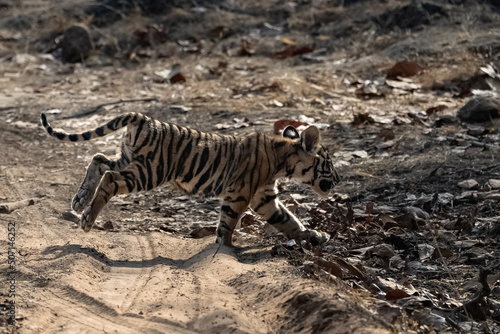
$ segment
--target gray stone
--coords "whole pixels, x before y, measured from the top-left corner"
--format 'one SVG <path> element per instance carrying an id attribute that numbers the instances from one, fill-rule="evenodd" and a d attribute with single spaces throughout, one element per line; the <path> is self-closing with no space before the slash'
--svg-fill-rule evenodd
<path id="1" fill-rule="evenodd" d="M 64 37 L 61 44 L 62 48 L 62 60 L 65 62 L 69 62 L 73 63 L 77 62 L 81 62 L 89 56 L 93 46 L 90 36 L 89 31 L 84 27 L 79 25 L 75 25 L 68 28 L 64 33 Z"/>
<path id="2" fill-rule="evenodd" d="M 462 121 L 467 122 L 485 122 L 489 121 L 494 118 L 498 118 L 500 115 L 500 100 L 490 97 L 484 96 L 482 97 L 477 97 L 472 99 L 463 106 L 458 112 L 458 116 Z"/>

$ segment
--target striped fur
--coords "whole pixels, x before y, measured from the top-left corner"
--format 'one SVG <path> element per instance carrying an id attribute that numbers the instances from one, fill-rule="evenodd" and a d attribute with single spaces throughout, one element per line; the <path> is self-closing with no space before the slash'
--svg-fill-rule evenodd
<path id="1" fill-rule="evenodd" d="M 285 129 L 283 136 L 272 136 L 256 133 L 240 137 L 208 133 L 154 120 L 137 112 L 119 116 L 96 129 L 79 134 L 70 134 L 55 130 L 49 125 L 45 114 L 41 114 L 41 123 L 50 135 L 62 141 L 82 141 L 104 136 L 126 126 L 123 138 L 121 157 L 114 161 L 101 154 L 95 155 L 87 170 L 86 176 L 78 192 L 73 198 L 72 207 L 76 212 L 82 212 L 81 225 L 86 232 L 90 231 L 99 213 L 109 200 L 116 195 L 147 190 L 169 183 L 188 194 L 200 194 L 223 198 L 220 221 L 217 231 L 217 241 L 231 246 L 233 231 L 242 213 L 250 207 L 289 238 L 308 239 L 315 245 L 329 240 L 328 234 L 306 229 L 294 215 L 278 200 L 276 183 L 279 178 L 295 179 L 310 185 L 321 195 L 326 196 L 338 181 L 339 177 L 325 148 L 320 145 L 319 129 L 310 127 L 300 134 L 292 127 Z"/>

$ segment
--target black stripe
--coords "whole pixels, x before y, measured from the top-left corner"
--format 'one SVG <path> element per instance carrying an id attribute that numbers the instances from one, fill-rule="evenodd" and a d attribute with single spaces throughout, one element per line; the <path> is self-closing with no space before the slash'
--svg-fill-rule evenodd
<path id="1" fill-rule="evenodd" d="M 159 186 L 163 180 L 164 174 L 164 157 L 163 159 L 164 154 L 163 149 L 164 151 L 164 141 L 167 134 L 166 124 L 162 123 L 161 126 L 162 127 L 161 138 L 159 141 L 160 148 L 159 155 L 159 160 L 156 172 L 157 174 L 157 184 L 155 185 Z"/>
<path id="2" fill-rule="evenodd" d="M 91 137 L 91 132 L 89 131 L 82 133 L 82 136 L 84 140 L 89 140 Z"/>
<path id="3" fill-rule="evenodd" d="M 167 170 L 165 172 L 165 181 L 170 181 L 170 176 L 169 178 L 171 167 L 173 170 L 172 152 L 173 141 L 175 134 L 173 130 L 174 126 L 175 125 L 169 124 L 168 123 L 169 131 L 169 139 L 167 156 L 167 160 L 165 164 L 167 166 Z"/>
<path id="4" fill-rule="evenodd" d="M 106 202 L 106 204 L 109 200 L 111 196 L 110 195 L 105 189 L 101 188 L 100 187 L 100 191 L 104 193 L 105 194 L 107 199 Z"/>
<path id="5" fill-rule="evenodd" d="M 215 184 L 214 188 L 215 188 L 214 192 L 216 196 L 220 195 L 221 191 L 222 193 L 223 184 L 223 180 L 226 175 L 225 176 L 224 170 L 219 176 Z"/>
<path id="6" fill-rule="evenodd" d="M 113 195 L 114 197 L 117 193 L 119 189 L 118 183 L 117 182 L 113 182 L 115 186 L 114 193 L 113 191 Z"/>
<path id="7" fill-rule="evenodd" d="M 222 171 L 218 173 L 214 173 L 213 177 L 219 176 L 214 183 L 213 189 L 216 196 L 220 195 L 224 187 L 223 188 L 226 179 L 231 176 L 229 166 L 234 159 L 229 159 L 226 163 Z M 228 147 L 228 140 L 225 138 L 220 138 L 225 141 L 220 145 L 218 151 L 215 153 L 217 154 L 216 159 L 221 159 L 227 155 Z"/>
<path id="8" fill-rule="evenodd" d="M 202 134 L 199 130 L 193 129 L 195 130 L 191 130 L 198 135 L 195 139 L 195 145 L 198 145 L 201 139 L 202 135 Z"/>
<path id="9" fill-rule="evenodd" d="M 128 122 L 132 115 L 130 114 L 129 114 L 125 116 L 121 119 L 121 127 L 126 126 L 124 125 L 128 124 Z"/>
<path id="10" fill-rule="evenodd" d="M 116 129 L 120 127 L 120 125 L 119 124 L 122 118 L 123 117 L 118 117 L 113 120 L 109 122 L 113 122 L 113 125 L 112 125 L 114 129 Z"/>
<path id="11" fill-rule="evenodd" d="M 286 145 L 286 141 L 282 140 L 284 141 L 273 141 L 274 146 L 277 150 L 278 149 Z"/>
<path id="12" fill-rule="evenodd" d="M 190 182 L 192 180 L 193 176 L 193 171 L 195 167 L 199 153 L 196 153 L 192 159 L 191 165 L 188 172 L 184 177 L 182 181 L 184 183 Z"/>
<path id="13" fill-rule="evenodd" d="M 210 150 L 209 149 L 207 146 L 205 146 L 200 157 L 198 168 L 194 175 L 195 176 L 199 174 L 203 169 L 206 165 L 208 161 L 209 157 Z"/>
<path id="14" fill-rule="evenodd" d="M 175 173 L 175 177 L 179 177 L 180 176 L 182 171 L 186 168 L 185 164 L 192 150 L 192 140 L 188 140 L 188 142 L 181 155 L 177 163 L 177 169 Z"/>
<path id="15" fill-rule="evenodd" d="M 180 154 L 180 148 L 184 142 L 185 136 L 184 128 L 173 125 L 179 130 L 181 134 L 180 138 L 179 138 L 174 152 L 173 152 L 177 157 L 176 156 L 176 161 L 170 160 L 170 162 L 169 163 L 171 167 L 170 171 L 167 176 L 168 180 L 171 180 L 176 175 L 175 173 L 179 165 L 179 159 L 178 155 Z M 171 135 L 175 137 L 175 134 Z"/>
<path id="16" fill-rule="evenodd" d="M 137 168 L 140 175 L 140 177 L 141 185 L 140 183 L 141 189 L 138 189 L 138 191 L 142 191 L 140 190 L 145 189 L 145 186 L 147 181 L 147 177 L 143 170 L 143 166 L 138 166 L 138 168 Z M 138 184 L 139 186 L 139 182 L 137 182 Z M 138 179 L 137 181 L 139 181 Z"/>
<path id="17" fill-rule="evenodd" d="M 101 137 L 104 136 L 104 127 L 100 126 L 102 127 L 99 127 L 94 131 L 97 135 Z"/>
<path id="18" fill-rule="evenodd" d="M 76 134 L 72 134 L 67 137 L 71 140 L 70 141 L 74 142 L 78 141 L 78 135 Z"/>
<path id="19" fill-rule="evenodd" d="M 212 190 L 213 186 L 213 182 L 211 183 L 207 186 L 206 187 L 203 191 L 204 195 L 208 197 L 209 196 L 211 195 Z"/>
<path id="20" fill-rule="evenodd" d="M 176 151 L 177 153 L 180 149 L 180 148 L 184 141 L 185 137 L 185 129 L 181 127 L 178 127 L 178 129 L 181 135 L 177 143 L 176 147 Z M 188 133 L 189 135 L 189 132 Z"/>
<path id="21" fill-rule="evenodd" d="M 144 118 L 139 122 L 139 124 L 136 130 L 136 134 L 133 144 L 132 142 L 132 146 L 135 146 L 139 136 L 141 135 L 142 129 L 145 123 L 146 122 Z"/>
<path id="22" fill-rule="evenodd" d="M 272 216 L 267 220 L 268 223 L 272 225 L 275 224 L 282 223 L 289 220 L 288 214 L 280 209 L 279 210 L 274 212 Z"/>
<path id="23" fill-rule="evenodd" d="M 53 127 L 49 127 L 46 129 L 48 133 L 52 136 L 54 132 L 52 128 Z"/>
<path id="24" fill-rule="evenodd" d="M 307 173 L 312 167 L 313 169 L 313 165 L 311 165 L 311 166 L 302 170 L 302 175 L 306 175 L 304 174 Z"/>
<path id="25" fill-rule="evenodd" d="M 277 195 L 275 194 L 271 195 L 266 195 L 262 200 L 257 207 L 254 208 L 255 211 L 258 212 L 258 210 L 262 208 L 263 206 L 276 199 L 277 197 Z"/>
<path id="26" fill-rule="evenodd" d="M 253 194 L 260 181 L 260 167 L 260 163 L 259 158 L 260 158 L 259 154 L 260 148 L 260 134 L 257 134 L 256 137 L 255 150 L 254 157 L 255 161 L 254 165 L 252 169 L 250 169 L 250 179 L 249 181 L 251 189 L 250 190 L 252 194 Z M 254 176 L 257 176 L 257 183 L 256 181 L 254 185 Z"/>
<path id="27" fill-rule="evenodd" d="M 58 133 L 55 133 L 55 135 L 59 140 L 63 140 L 66 136 L 66 134 L 60 132 L 56 132 Z"/>
<path id="28" fill-rule="evenodd" d="M 219 166 L 221 159 L 221 148 L 218 144 L 214 146 L 214 150 L 216 153 L 216 155 L 213 164 L 212 169 L 212 171 L 214 174 L 217 170 Z"/>
<path id="29" fill-rule="evenodd" d="M 112 121 L 109 121 L 106 125 L 109 130 L 113 131 L 117 130 L 116 129 L 114 124 L 115 120 L 110 120 Z"/>
<path id="30" fill-rule="evenodd" d="M 156 137 L 158 131 L 155 129 L 151 130 L 144 139 L 144 141 L 138 146 L 136 146 L 138 142 L 134 143 L 135 149 L 134 148 L 134 153 L 139 153 L 141 150 L 143 148 L 149 144 L 153 142 Z"/>
<path id="31" fill-rule="evenodd" d="M 48 124 L 46 116 L 43 112 L 41 115 L 42 124 L 46 129 L 48 126 Z"/>
<path id="32" fill-rule="evenodd" d="M 151 152 L 149 152 L 146 160 L 147 176 L 147 186 L 146 190 L 150 190 L 153 189 L 153 175 L 151 165 L 151 161 L 153 158 L 153 153 Z"/>
<path id="33" fill-rule="evenodd" d="M 128 190 L 129 192 L 133 192 L 134 188 L 134 175 L 132 172 L 128 171 L 121 171 L 120 173 L 124 179 L 127 185 Z"/>
<path id="34" fill-rule="evenodd" d="M 264 142 L 264 152 L 263 159 L 265 158 L 267 161 L 267 169 L 268 173 L 267 177 L 269 177 L 272 170 L 271 167 L 271 162 L 269 157 L 271 156 L 268 151 L 269 145 L 268 146 L 265 140 Z"/>
<path id="35" fill-rule="evenodd" d="M 194 185 L 193 192 L 194 194 L 197 193 L 200 188 L 207 182 L 210 177 L 211 173 L 211 171 L 209 168 L 200 178 L 195 186 Z"/>
<path id="36" fill-rule="evenodd" d="M 221 210 L 223 212 L 229 217 L 234 219 L 238 218 L 238 213 L 235 212 L 230 206 L 226 205 L 222 205 Z"/>

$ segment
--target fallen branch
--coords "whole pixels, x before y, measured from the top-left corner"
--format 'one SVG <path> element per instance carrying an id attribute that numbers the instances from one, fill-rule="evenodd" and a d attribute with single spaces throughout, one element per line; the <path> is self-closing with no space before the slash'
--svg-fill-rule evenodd
<path id="1" fill-rule="evenodd" d="M 491 289 L 488 284 L 487 279 L 488 274 L 492 274 L 490 270 L 481 268 L 479 275 L 479 281 L 483 287 L 476 295 L 473 299 L 456 308 L 452 312 L 452 318 L 460 321 L 460 317 L 462 316 L 461 312 L 465 313 L 466 319 L 471 318 L 476 321 L 486 321 L 490 314 L 490 308 L 486 298 L 491 294 Z"/>
<path id="2" fill-rule="evenodd" d="M 80 118 L 91 115 L 97 112 L 100 108 L 111 105 L 115 105 L 123 103 L 143 102 L 158 101 L 158 97 L 150 97 L 152 98 L 133 99 L 114 101 L 116 102 L 110 102 L 104 103 L 92 108 L 86 110 L 80 113 L 73 115 L 63 117 L 60 119 L 65 119 Z"/>
<path id="3" fill-rule="evenodd" d="M 19 201 L 15 202 L 7 203 L 0 204 L 0 213 L 7 214 L 9 214 L 16 210 L 20 208 L 29 206 L 33 205 L 39 201 L 39 199 L 28 199 Z"/>

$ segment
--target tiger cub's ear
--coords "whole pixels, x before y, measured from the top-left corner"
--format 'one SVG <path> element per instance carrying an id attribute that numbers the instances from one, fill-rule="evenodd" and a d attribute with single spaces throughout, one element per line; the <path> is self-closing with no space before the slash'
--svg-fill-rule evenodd
<path id="1" fill-rule="evenodd" d="M 283 131 L 282 136 L 286 138 L 293 139 L 297 139 L 300 137 L 298 132 L 297 131 L 294 127 L 289 125 Z"/>
<path id="2" fill-rule="evenodd" d="M 316 154 L 319 149 L 320 143 L 320 133 L 318 128 L 314 126 L 310 126 L 300 134 L 302 146 L 306 152 L 313 154 Z"/>

